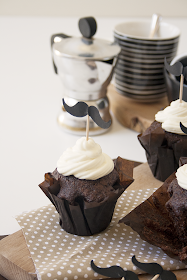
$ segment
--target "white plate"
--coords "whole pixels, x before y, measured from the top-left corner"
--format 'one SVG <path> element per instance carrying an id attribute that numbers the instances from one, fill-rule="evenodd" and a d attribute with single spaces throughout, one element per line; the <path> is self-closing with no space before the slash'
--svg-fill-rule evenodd
<path id="1" fill-rule="evenodd" d="M 115 33 L 119 34 L 119 35 L 135 39 L 145 40 L 153 42 L 154 41 L 171 40 L 176 38 L 180 36 L 180 32 L 179 28 L 173 25 L 161 21 L 159 26 L 158 35 L 153 38 L 149 38 L 151 24 L 151 20 L 147 20 L 143 19 L 141 20 L 129 20 L 115 26 L 114 29 Z"/>

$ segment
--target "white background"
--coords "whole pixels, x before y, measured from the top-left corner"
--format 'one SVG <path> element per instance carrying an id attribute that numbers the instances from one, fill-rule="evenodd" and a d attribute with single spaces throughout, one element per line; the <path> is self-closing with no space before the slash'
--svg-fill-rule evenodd
<path id="1" fill-rule="evenodd" d="M 165 17 L 187 17 L 187 0 L 119 0 L 53 0 L 0 0 L 0 15 L 37 16 L 86 16 L 93 15 L 91 16 L 118 17 L 150 17 L 154 13 L 159 13 Z"/>

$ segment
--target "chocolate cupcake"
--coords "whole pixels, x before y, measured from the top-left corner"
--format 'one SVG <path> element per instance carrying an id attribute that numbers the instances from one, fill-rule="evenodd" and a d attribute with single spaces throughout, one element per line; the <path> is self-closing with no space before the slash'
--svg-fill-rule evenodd
<path id="1" fill-rule="evenodd" d="M 165 181 L 163 185 L 150 196 L 147 200 L 142 203 L 121 220 L 120 223 L 123 223 L 129 226 L 139 234 L 142 239 L 154 245 L 159 247 L 167 254 L 171 257 L 178 259 L 187 264 L 187 218 L 186 220 L 187 210 L 187 158 L 180 158 L 180 165 L 175 175 L 175 172 Z"/>
<path id="2" fill-rule="evenodd" d="M 138 139 L 145 150 L 148 163 L 154 177 L 164 182 L 179 166 L 178 162 L 179 162 L 180 157 L 187 157 L 187 136 L 182 131 L 180 127 L 180 122 L 187 126 L 187 102 L 176 100 L 171 102 L 170 106 L 166 107 L 163 111 L 159 111 L 155 116 L 155 121 L 151 125 L 144 133 L 138 135 Z"/>
<path id="3" fill-rule="evenodd" d="M 57 168 L 51 173 L 45 173 L 45 181 L 39 185 L 42 190 L 48 197 L 54 205 L 59 214 L 61 227 L 67 232 L 78 235 L 92 235 L 103 231 L 110 223 L 117 200 L 124 191 L 133 181 L 132 177 L 134 164 L 129 161 L 118 157 L 115 161 L 111 160 L 109 156 L 103 153 L 100 146 L 94 142 L 92 138 L 87 139 L 83 137 L 78 140 L 73 148 L 68 148 L 62 155 L 57 163 Z"/>

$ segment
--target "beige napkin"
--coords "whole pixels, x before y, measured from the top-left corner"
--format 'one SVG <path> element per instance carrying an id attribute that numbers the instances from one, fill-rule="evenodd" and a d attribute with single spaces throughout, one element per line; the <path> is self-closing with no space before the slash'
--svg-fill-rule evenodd
<path id="1" fill-rule="evenodd" d="M 38 278 L 43 280 L 50 279 L 56 280 L 86 279 L 98 279 L 106 277 L 97 274 L 91 269 L 90 264 L 92 259 L 98 267 L 108 267 L 114 265 L 120 266 L 125 270 L 130 270 L 139 273 L 143 273 L 133 265 L 131 261 L 132 256 L 135 255 L 138 261 L 143 262 L 157 262 L 165 269 L 177 270 L 187 268 L 187 266 L 181 262 L 170 258 L 159 248 L 151 245 L 145 241 L 141 240 L 140 236 L 129 227 L 123 224 L 118 224 L 118 221 L 138 205 L 146 199 L 153 193 L 153 189 L 139 190 L 125 191 L 118 200 L 110 226 L 104 231 L 97 235 L 83 237 L 70 234 L 65 232 L 59 225 L 59 216 L 55 208 L 52 204 L 46 206 L 30 212 L 24 213 L 16 217 L 18 222 L 22 228 L 24 235 L 38 274 Z"/>

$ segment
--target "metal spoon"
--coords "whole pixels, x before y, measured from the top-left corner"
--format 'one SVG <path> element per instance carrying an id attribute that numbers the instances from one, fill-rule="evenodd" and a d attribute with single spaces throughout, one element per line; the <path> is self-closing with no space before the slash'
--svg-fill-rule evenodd
<path id="1" fill-rule="evenodd" d="M 151 30 L 149 36 L 149 38 L 153 38 L 157 32 L 159 27 L 159 24 L 161 17 L 159 14 L 153 14 L 152 17 L 151 26 Z"/>

